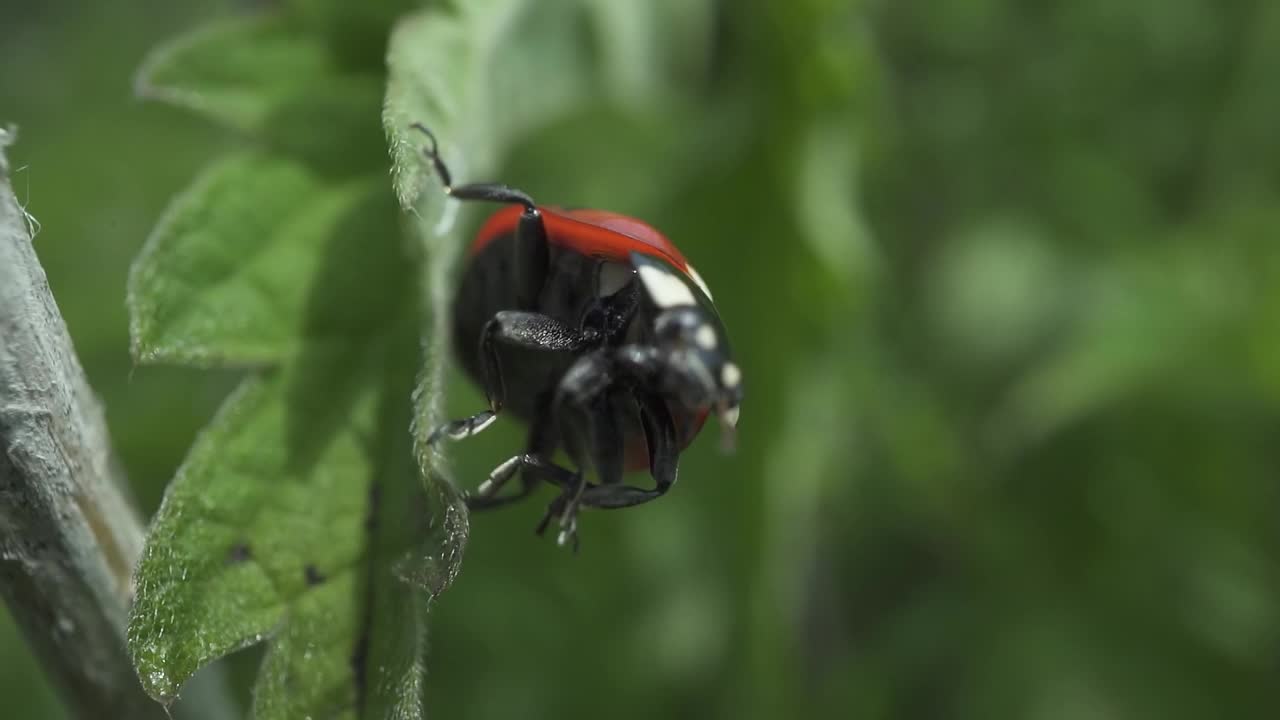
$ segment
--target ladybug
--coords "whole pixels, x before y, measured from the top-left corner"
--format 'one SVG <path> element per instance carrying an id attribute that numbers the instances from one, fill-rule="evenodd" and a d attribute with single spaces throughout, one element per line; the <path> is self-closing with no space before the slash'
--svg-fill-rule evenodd
<path id="1" fill-rule="evenodd" d="M 484 390 L 490 407 L 474 415 L 442 424 L 428 441 L 463 439 L 485 430 L 505 411 L 529 423 L 525 450 L 498 465 L 466 500 L 472 509 L 493 508 L 527 497 L 544 481 L 561 489 L 536 530 L 542 535 L 553 516 L 560 522 L 559 544 L 577 543 L 577 514 L 580 508 L 614 509 L 638 505 L 662 496 L 675 484 L 679 457 L 713 412 L 718 417 L 724 445 L 731 448 L 742 396 L 742 373 L 732 356 L 726 332 L 705 283 L 677 248 L 657 230 L 640 220 L 602 210 L 568 209 L 539 205 L 526 193 L 499 183 L 455 185 L 432 133 L 421 123 L 412 125 L 431 142 L 422 150 L 448 195 L 459 200 L 507 204 L 489 217 L 472 242 L 453 306 L 451 339 L 462 368 Z M 623 484 L 624 472 L 647 469 L 655 483 L 653 490 Z M 562 448 L 577 470 L 561 466 L 552 458 Z M 501 492 L 517 474 L 521 485 L 515 491 Z M 585 479 L 594 470 L 596 483 Z"/>

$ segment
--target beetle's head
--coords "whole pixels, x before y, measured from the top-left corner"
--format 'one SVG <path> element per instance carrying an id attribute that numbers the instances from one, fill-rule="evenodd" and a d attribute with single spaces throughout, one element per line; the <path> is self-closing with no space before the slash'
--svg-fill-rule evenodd
<path id="1" fill-rule="evenodd" d="M 701 281 L 656 258 L 633 253 L 632 258 L 644 295 L 654 310 L 654 336 L 664 358 L 663 390 L 674 395 L 687 407 L 716 413 L 720 421 L 724 445 L 731 447 L 743 394 L 741 369 L 733 360 L 727 337 L 707 291 Z"/>

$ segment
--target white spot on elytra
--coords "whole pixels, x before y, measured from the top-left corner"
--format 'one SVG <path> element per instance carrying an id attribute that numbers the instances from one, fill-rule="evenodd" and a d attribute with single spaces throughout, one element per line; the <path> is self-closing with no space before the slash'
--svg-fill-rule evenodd
<path id="1" fill-rule="evenodd" d="M 697 285 L 701 291 L 705 294 L 708 299 L 713 299 L 710 289 L 704 280 L 692 265 L 688 265 L 686 269 L 690 277 Z"/>
<path id="2" fill-rule="evenodd" d="M 645 264 L 638 266 L 637 270 L 648 294 L 659 307 L 666 308 L 685 305 L 697 305 L 692 291 L 680 278 L 654 265 Z"/>
<path id="3" fill-rule="evenodd" d="M 724 410 L 721 414 L 721 421 L 731 427 L 736 427 L 738 423 L 740 412 L 740 407 L 736 406 Z"/>
<path id="4" fill-rule="evenodd" d="M 721 369 L 721 385 L 728 388 L 736 387 L 741 381 L 741 372 L 737 365 L 731 362 L 726 362 Z"/>
<path id="5" fill-rule="evenodd" d="M 617 263 L 607 262 L 600 265 L 597 283 L 597 297 L 608 297 L 615 294 L 629 283 L 635 275 L 630 267 Z"/>
<path id="6" fill-rule="evenodd" d="M 695 341 L 699 347 L 705 350 L 711 350 L 715 348 L 717 344 L 717 338 L 714 330 L 710 325 L 702 324 L 695 333 Z"/>

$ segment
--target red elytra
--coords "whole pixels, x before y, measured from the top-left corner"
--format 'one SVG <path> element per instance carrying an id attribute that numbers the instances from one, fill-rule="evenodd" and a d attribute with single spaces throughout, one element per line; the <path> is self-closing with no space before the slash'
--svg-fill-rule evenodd
<path id="1" fill-rule="evenodd" d="M 566 248 L 578 253 L 626 264 L 632 251 L 665 259 L 678 269 L 689 274 L 689 263 L 680 251 L 657 229 L 635 218 L 603 210 L 589 209 L 566 210 L 556 207 L 539 206 L 549 244 Z M 469 250 L 469 255 L 475 255 L 496 238 L 514 233 L 524 208 L 518 205 L 511 205 L 494 212 L 480 228 Z M 646 469 L 649 464 L 648 449 L 643 438 L 631 438 L 625 448 L 625 466 L 628 471 Z M 677 430 L 681 438 L 680 449 L 685 449 L 699 432 L 709 416 L 709 411 L 705 409 L 693 416 L 691 423 L 686 423 L 683 418 L 677 418 Z"/>
<path id="2" fill-rule="evenodd" d="M 601 210 L 586 209 L 564 210 L 559 208 L 539 206 L 538 211 L 542 214 L 549 244 L 564 247 L 584 255 L 627 263 L 629 253 L 633 251 L 665 259 L 681 271 L 688 273 L 688 262 L 682 254 L 661 232 L 644 222 L 627 216 Z M 492 214 L 479 231 L 470 249 L 471 254 L 477 253 L 496 237 L 514 232 L 523 208 L 514 204 Z"/>

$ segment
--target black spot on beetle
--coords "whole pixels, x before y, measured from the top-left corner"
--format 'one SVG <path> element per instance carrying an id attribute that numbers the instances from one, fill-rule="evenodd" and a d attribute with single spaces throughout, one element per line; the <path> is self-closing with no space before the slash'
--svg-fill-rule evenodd
<path id="1" fill-rule="evenodd" d="M 227 560 L 228 564 L 239 564 L 248 561 L 252 556 L 251 550 L 248 544 L 244 543 L 238 543 L 231 547 L 227 555 Z"/>
<path id="2" fill-rule="evenodd" d="M 304 576 L 308 586 L 315 586 L 324 582 L 326 579 L 313 564 L 307 564 L 304 569 Z"/>

